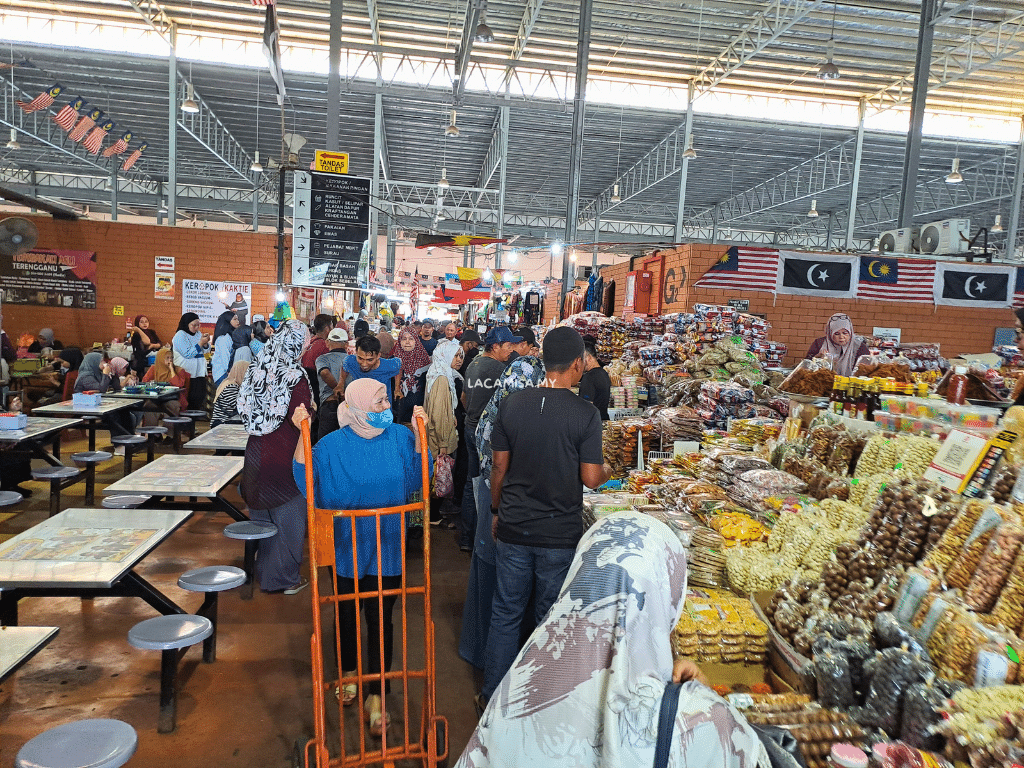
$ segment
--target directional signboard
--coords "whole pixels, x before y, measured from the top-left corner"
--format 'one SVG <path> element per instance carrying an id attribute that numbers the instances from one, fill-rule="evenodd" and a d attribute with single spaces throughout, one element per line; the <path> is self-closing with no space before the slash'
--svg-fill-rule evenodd
<path id="1" fill-rule="evenodd" d="M 358 288 L 366 283 L 371 180 L 334 173 L 300 170 L 294 176 L 292 283 L 296 285 L 317 285 Z"/>

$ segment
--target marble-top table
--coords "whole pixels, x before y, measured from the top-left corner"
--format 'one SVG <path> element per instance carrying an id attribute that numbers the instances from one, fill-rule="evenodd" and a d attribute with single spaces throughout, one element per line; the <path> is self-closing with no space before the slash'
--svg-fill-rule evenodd
<path id="1" fill-rule="evenodd" d="M 154 497 L 153 503 L 168 506 L 159 501 L 159 497 L 190 497 L 210 499 L 213 506 L 225 512 L 237 521 L 249 520 L 247 516 L 222 496 L 222 492 L 242 470 L 245 458 L 231 456 L 178 455 L 166 454 L 103 489 L 103 495 L 146 495 Z"/>
<path id="2" fill-rule="evenodd" d="M 59 627 L 13 626 L 1 626 L 0 631 L 0 683 L 12 673 L 48 644 L 59 631 Z"/>
<path id="3" fill-rule="evenodd" d="M 192 515 L 192 510 L 131 509 L 127 510 L 70 508 L 0 544 L 0 624 L 17 625 L 17 600 L 30 596 L 138 596 L 163 614 L 179 613 L 183 610 L 135 572 L 136 565 Z"/>
<path id="4" fill-rule="evenodd" d="M 163 412 L 169 415 L 175 415 L 169 408 L 170 403 L 178 402 L 180 394 L 184 388 L 168 386 L 155 391 L 149 390 L 140 393 L 112 392 L 105 393 L 104 397 L 142 400 L 145 406 L 151 406 L 149 410 Z"/>
<path id="5" fill-rule="evenodd" d="M 102 420 L 104 427 L 110 431 L 111 435 L 132 435 L 121 425 L 117 419 L 105 418 L 121 411 L 135 409 L 142 405 L 143 401 L 135 397 L 127 398 L 102 396 L 100 405 L 96 407 L 85 407 L 75 406 L 73 400 L 32 408 L 32 415 L 38 416 L 68 418 L 73 417 L 94 417 L 87 419 L 86 424 L 89 431 L 89 451 L 95 451 L 95 433 L 97 426 L 97 417 Z"/>
<path id="6" fill-rule="evenodd" d="M 231 453 L 244 453 L 249 435 L 244 425 L 240 424 L 224 423 L 213 428 L 184 444 L 183 448 L 191 450 L 210 450 L 223 451 Z"/>
<path id="7" fill-rule="evenodd" d="M 33 456 L 43 459 L 52 466 L 61 466 L 60 455 L 60 437 L 64 430 L 84 425 L 83 419 L 48 418 L 29 416 L 27 426 L 19 430 L 0 430 L 0 450 L 17 446 L 24 446 L 29 448 Z M 46 449 L 47 443 L 52 443 L 52 452 Z"/>

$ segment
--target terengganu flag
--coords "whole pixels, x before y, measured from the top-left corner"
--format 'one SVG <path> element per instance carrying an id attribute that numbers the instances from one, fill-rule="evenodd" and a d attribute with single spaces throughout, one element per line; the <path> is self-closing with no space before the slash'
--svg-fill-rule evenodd
<path id="1" fill-rule="evenodd" d="M 277 99 L 279 106 L 283 106 L 286 93 L 280 50 L 280 30 L 274 4 L 269 4 L 266 8 L 265 24 L 263 34 L 263 51 L 268 61 L 271 75 L 277 87 Z"/>
<path id="2" fill-rule="evenodd" d="M 1011 306 L 1013 289 L 1016 279 L 1016 267 L 1010 266 L 966 263 L 960 262 L 937 262 L 934 286 L 934 299 L 936 304 L 985 308 L 1005 308 Z"/>
<path id="3" fill-rule="evenodd" d="M 29 102 L 17 101 L 17 106 L 27 113 L 31 113 L 48 107 L 53 104 L 56 97 L 59 96 L 63 89 L 59 83 L 55 83 L 53 86 L 38 95 Z"/>
<path id="4" fill-rule="evenodd" d="M 859 267 L 859 257 L 833 254 L 821 254 L 781 251 L 777 293 L 821 296 L 832 298 L 855 298 L 857 290 L 857 272 L 854 267 Z"/>

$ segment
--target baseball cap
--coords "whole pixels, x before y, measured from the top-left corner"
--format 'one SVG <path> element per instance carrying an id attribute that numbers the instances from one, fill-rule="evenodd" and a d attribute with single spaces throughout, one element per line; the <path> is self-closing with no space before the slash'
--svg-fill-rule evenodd
<path id="1" fill-rule="evenodd" d="M 265 315 L 261 314 L 255 314 L 251 317 L 253 322 L 261 321 L 265 321 L 266 319 Z"/>
<path id="2" fill-rule="evenodd" d="M 486 345 L 500 344 L 508 342 L 515 343 L 521 342 L 524 339 L 520 336 L 515 336 L 507 326 L 496 326 L 489 331 L 485 340 Z"/>
<path id="3" fill-rule="evenodd" d="M 524 341 L 528 342 L 530 346 L 538 346 L 535 334 L 531 327 L 525 326 L 517 329 L 516 333 L 520 335 Z"/>
<path id="4" fill-rule="evenodd" d="M 421 325 L 430 326 L 432 329 L 434 326 L 433 321 L 429 318 L 426 318 L 422 320 Z"/>
<path id="5" fill-rule="evenodd" d="M 461 341 L 464 342 L 473 342 L 478 344 L 481 343 L 481 339 L 479 335 L 475 330 L 471 329 L 467 329 L 462 332 Z"/>
<path id="6" fill-rule="evenodd" d="M 347 342 L 349 339 L 348 333 L 342 328 L 335 328 L 329 333 L 327 338 L 329 341 L 340 342 Z"/>

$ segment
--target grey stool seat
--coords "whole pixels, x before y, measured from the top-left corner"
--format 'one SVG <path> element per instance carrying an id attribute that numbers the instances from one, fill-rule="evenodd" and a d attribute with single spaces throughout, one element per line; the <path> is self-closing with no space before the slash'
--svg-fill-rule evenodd
<path id="1" fill-rule="evenodd" d="M 172 733 L 176 726 L 176 677 L 179 658 L 191 646 L 203 641 L 213 633 L 213 623 L 206 617 L 189 614 L 173 614 L 149 619 L 136 624 L 128 633 L 129 644 L 141 650 L 161 650 L 161 682 L 158 733 Z"/>
<path id="2" fill-rule="evenodd" d="M 136 430 L 138 434 L 146 436 L 147 444 L 147 462 L 153 462 L 155 447 L 159 437 L 167 433 L 168 429 L 162 426 L 153 426 L 151 427 L 141 427 Z"/>
<path id="3" fill-rule="evenodd" d="M 115 509 L 121 509 L 138 508 L 150 500 L 151 496 L 141 495 L 121 495 L 108 496 L 104 498 L 101 504 L 102 508 Z"/>
<path id="4" fill-rule="evenodd" d="M 163 425 L 170 428 L 172 432 L 174 449 L 175 453 L 179 453 L 181 445 L 180 437 L 182 432 L 187 432 L 194 437 L 195 433 L 195 421 L 187 416 L 169 417 L 162 418 Z"/>
<path id="5" fill-rule="evenodd" d="M 86 719 L 60 725 L 43 732 L 30 740 L 19 750 L 15 763 L 16 768 L 118 768 L 128 762 L 136 751 L 138 739 L 134 728 L 122 721 L 110 719 Z"/>
<path id="6" fill-rule="evenodd" d="M 50 509 L 49 516 L 52 517 L 60 511 L 60 498 L 61 490 L 77 481 L 82 471 L 74 467 L 60 466 L 48 466 L 32 470 L 31 476 L 36 480 L 50 482 Z"/>
<path id="7" fill-rule="evenodd" d="M 0 507 L 9 506 L 19 503 L 23 500 L 22 494 L 12 491 L 0 491 Z"/>
<path id="8" fill-rule="evenodd" d="M 244 548 L 243 568 L 246 575 L 245 585 L 240 595 L 243 600 L 251 599 L 253 592 L 255 558 L 259 540 L 274 537 L 277 533 L 277 527 L 270 523 L 257 522 L 249 520 L 232 523 L 225 527 L 224 533 L 226 537 L 245 541 Z"/>
<path id="9" fill-rule="evenodd" d="M 181 575 L 178 580 L 178 586 L 189 591 L 205 593 L 204 601 L 197 613 L 211 620 L 213 631 L 209 637 L 204 640 L 203 654 L 204 662 L 213 663 L 216 657 L 218 598 L 220 592 L 236 588 L 246 582 L 246 574 L 243 570 L 233 566 L 207 566 L 191 570 Z"/>
<path id="10" fill-rule="evenodd" d="M 123 446 L 124 450 L 124 463 L 123 476 L 129 475 L 132 471 L 132 462 L 135 452 L 143 445 L 147 443 L 148 439 L 145 435 L 118 435 L 111 438 L 112 443 Z"/>
<path id="11" fill-rule="evenodd" d="M 113 454 L 106 451 L 86 451 L 72 454 L 71 459 L 77 464 L 85 464 L 85 502 L 88 506 L 94 504 L 95 474 L 96 463 L 97 464 L 112 458 Z"/>
<path id="12" fill-rule="evenodd" d="M 208 418 L 208 413 L 204 410 L 183 410 L 180 415 L 182 416 L 191 418 L 195 420 L 204 420 Z"/>

